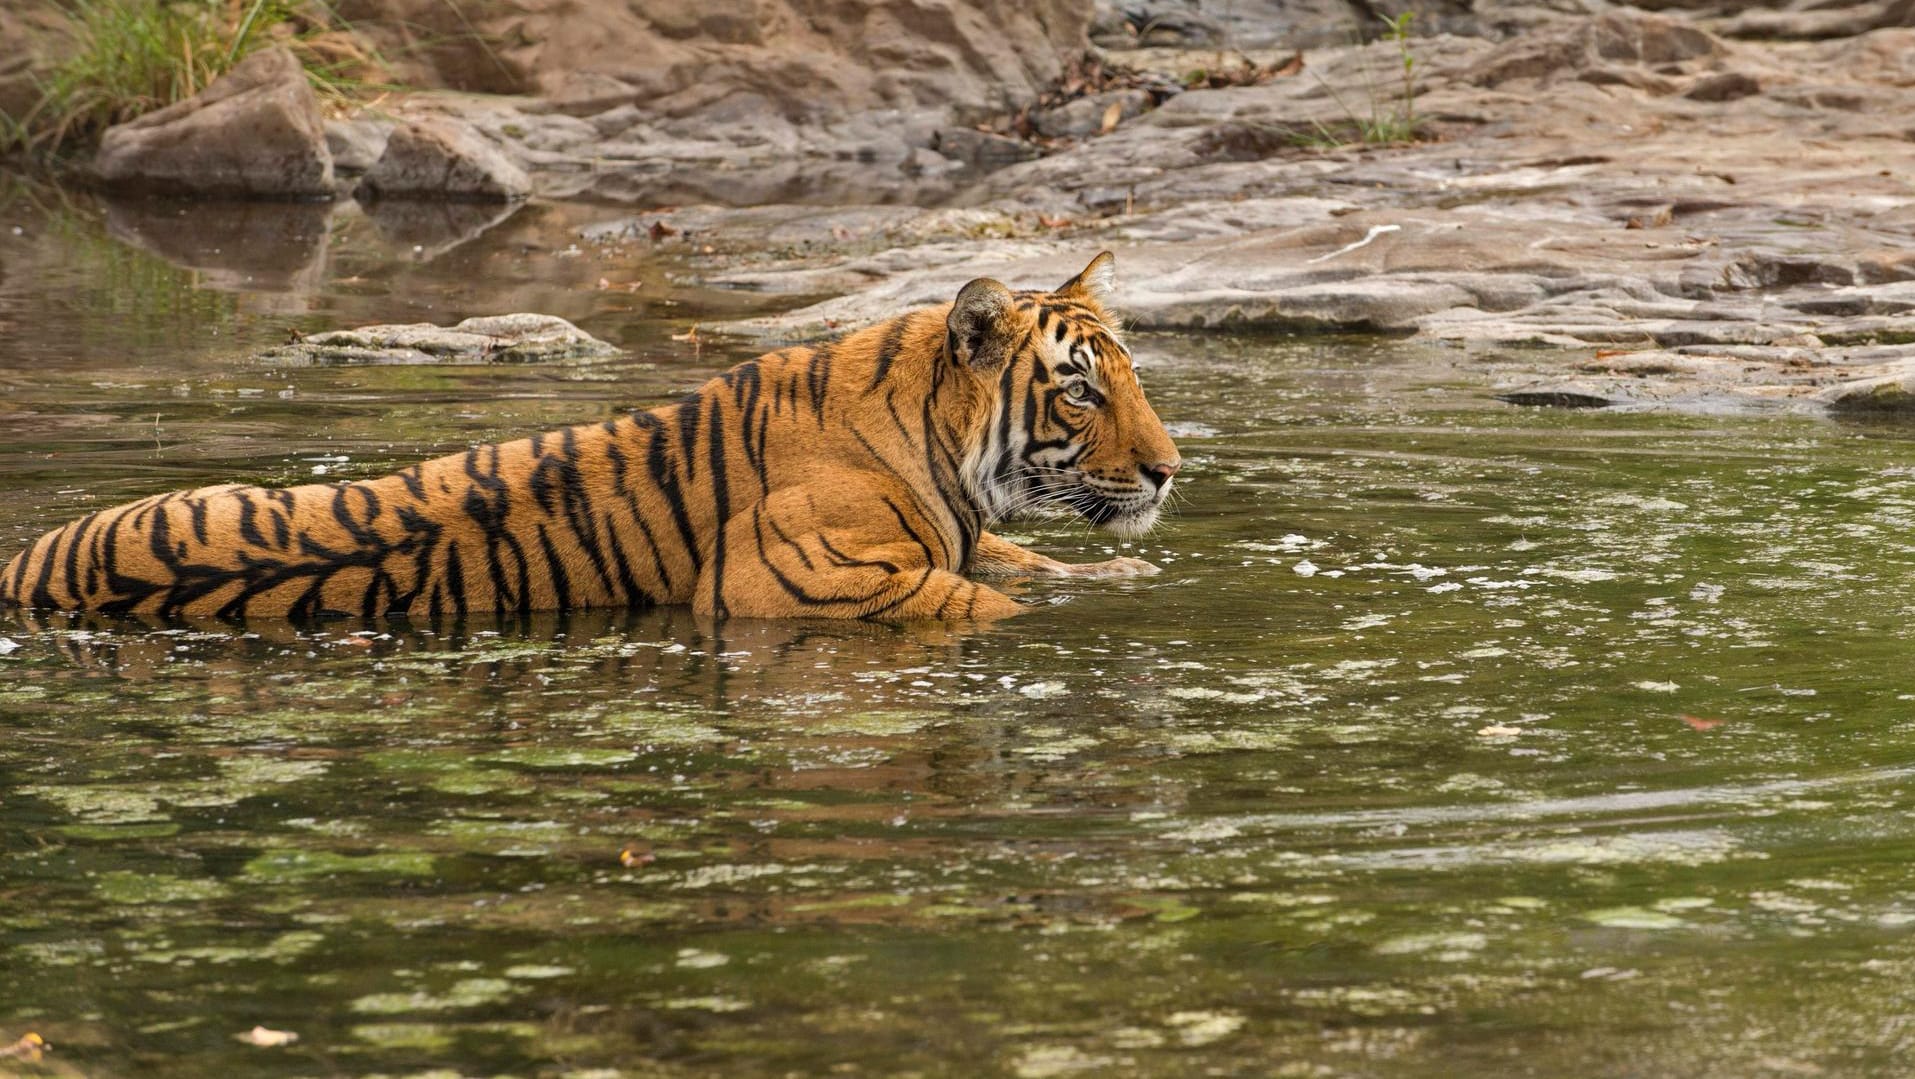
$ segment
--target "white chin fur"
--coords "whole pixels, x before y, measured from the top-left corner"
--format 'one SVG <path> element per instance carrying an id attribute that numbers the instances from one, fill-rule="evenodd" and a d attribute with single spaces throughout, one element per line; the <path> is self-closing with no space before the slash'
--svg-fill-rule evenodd
<path id="1" fill-rule="evenodd" d="M 1111 519 L 1102 526 L 1105 530 L 1122 538 L 1135 538 L 1145 535 L 1156 524 L 1159 514 L 1159 508 L 1154 505 L 1145 509 Z"/>

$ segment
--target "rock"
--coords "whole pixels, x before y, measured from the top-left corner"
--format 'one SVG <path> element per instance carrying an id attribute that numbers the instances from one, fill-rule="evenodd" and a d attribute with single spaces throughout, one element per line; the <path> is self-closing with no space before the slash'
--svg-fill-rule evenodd
<path id="1" fill-rule="evenodd" d="M 1571 374 L 1520 372 L 1497 377 L 1497 399 L 1524 406 L 1575 408 L 1602 407 L 1694 413 L 1770 411 L 1915 412 L 1915 347 L 1894 344 L 1830 350 L 1818 343 L 1789 346 L 1703 346 L 1602 353 L 1574 364 Z"/>
<path id="2" fill-rule="evenodd" d="M 495 0 L 481 5 L 449 4 L 442 0 L 340 0 L 339 12 L 379 49 L 403 85 L 500 94 L 534 93 L 579 115 L 623 102 L 641 104 L 655 118 L 711 121 L 718 110 L 761 128 L 880 110 L 1000 108 L 1029 101 L 1062 70 L 1064 56 L 1085 46 L 1091 5 L 1083 0 L 707 0 L 696 3 L 555 4 L 549 0 Z"/>
<path id="3" fill-rule="evenodd" d="M 1766 10 L 1773 5 L 1754 5 L 1722 23 L 1722 33 L 1732 37 L 1763 39 L 1833 39 L 1848 38 L 1877 29 L 1915 26 L 1915 0 L 1864 0 L 1858 3 L 1843 4 L 1838 2 L 1776 4 L 1783 10 Z"/>
<path id="4" fill-rule="evenodd" d="M 1135 47 L 1137 43 L 1136 27 L 1128 14 L 1104 0 L 1098 0 L 1093 5 L 1091 22 L 1088 28 L 1088 34 L 1093 44 L 1103 49 L 1123 49 Z"/>
<path id="5" fill-rule="evenodd" d="M 1024 140 L 968 128 L 952 127 L 938 130 L 933 147 L 940 155 L 980 168 L 989 169 L 1040 157 L 1042 151 Z"/>
<path id="6" fill-rule="evenodd" d="M 1559 76 L 1586 77 L 1589 72 L 1608 70 L 1608 75 L 1598 74 L 1593 81 L 1623 81 L 1616 71 L 1616 65 L 1668 65 L 1722 54 L 1722 43 L 1706 32 L 1676 18 L 1647 14 L 1626 8 L 1612 11 L 1592 20 L 1570 20 L 1511 41 L 1485 58 L 1469 77 L 1477 86 L 1494 87 L 1514 80 L 1535 79 L 1547 82 Z"/>
<path id="7" fill-rule="evenodd" d="M 1317 48 L 1343 45 L 1377 36 L 1384 29 L 1382 20 L 1413 8 L 1419 33 L 1472 33 L 1493 19 L 1498 29 L 1531 14 L 1511 12 L 1487 0 L 1417 0 L 1413 3 L 1370 0 L 1232 0 L 1226 3 L 1201 0 L 1125 0 L 1117 4 L 1095 3 L 1089 33 L 1094 44 L 1106 49 L 1146 47 L 1215 48 Z"/>
<path id="8" fill-rule="evenodd" d="M 1223 24 L 1191 8 L 1164 4 L 1133 18 L 1139 44 L 1148 47 L 1202 47 L 1222 44 L 1228 34 Z"/>
<path id="9" fill-rule="evenodd" d="M 1152 95 L 1145 90 L 1125 90 L 1089 95 L 1057 107 L 1032 113 L 1030 119 L 1038 134 L 1053 138 L 1077 138 L 1101 134 L 1105 117 L 1113 106 L 1118 108 L 1118 121 L 1133 119 L 1149 110 L 1153 103 Z"/>
<path id="10" fill-rule="evenodd" d="M 359 174 L 370 170 L 384 153 L 394 125 L 389 121 L 366 118 L 356 118 L 341 120 L 326 120 L 325 125 L 326 143 L 332 156 L 336 172 Z"/>
<path id="11" fill-rule="evenodd" d="M 1751 96 L 1761 92 L 1761 83 L 1755 78 L 1743 72 L 1723 72 L 1705 76 L 1694 83 L 1682 96 L 1692 100 L 1707 102 L 1724 102 Z"/>
<path id="12" fill-rule="evenodd" d="M 620 350 L 587 334 L 569 322 L 554 316 L 524 313 L 470 318 L 448 328 L 429 324 L 383 325 L 309 335 L 291 344 L 269 350 L 262 358 L 268 362 L 293 366 L 534 363 L 615 355 Z"/>
<path id="13" fill-rule="evenodd" d="M 375 196 L 408 198 L 433 197 L 481 201 L 508 201 L 526 198 L 533 190 L 527 173 L 469 124 L 448 118 L 428 118 L 401 124 L 392 131 L 384 151 L 362 181 L 366 190 Z"/>
<path id="14" fill-rule="evenodd" d="M 297 59 L 285 48 L 272 48 L 246 58 L 198 95 L 106 131 L 94 161 L 94 171 L 108 186 L 159 193 L 279 198 L 330 198 L 334 190 L 334 172 L 318 102 Z"/>
<path id="15" fill-rule="evenodd" d="M 1904 370 L 1894 373 L 1839 383 L 1817 394 L 1817 398 L 1833 411 L 1863 413 L 1915 413 L 1915 370 Z"/>

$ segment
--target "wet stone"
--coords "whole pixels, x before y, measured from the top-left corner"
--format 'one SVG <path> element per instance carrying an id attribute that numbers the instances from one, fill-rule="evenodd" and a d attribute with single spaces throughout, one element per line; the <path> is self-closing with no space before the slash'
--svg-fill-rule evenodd
<path id="1" fill-rule="evenodd" d="M 582 331 L 568 321 L 552 316 L 521 313 L 470 318 L 448 328 L 429 324 L 381 325 L 307 335 L 290 344 L 270 349 L 261 358 L 268 363 L 291 366 L 469 364 L 543 363 L 614 356 L 619 349 Z"/>

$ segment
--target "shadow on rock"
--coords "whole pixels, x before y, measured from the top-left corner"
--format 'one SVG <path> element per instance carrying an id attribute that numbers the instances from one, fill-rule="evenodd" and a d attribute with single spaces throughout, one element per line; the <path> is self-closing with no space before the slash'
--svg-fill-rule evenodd
<path id="1" fill-rule="evenodd" d="M 107 230 L 114 239 L 201 274 L 200 286 L 226 291 L 261 292 L 304 292 L 318 288 L 326 272 L 331 204 L 313 203 L 103 198 Z"/>

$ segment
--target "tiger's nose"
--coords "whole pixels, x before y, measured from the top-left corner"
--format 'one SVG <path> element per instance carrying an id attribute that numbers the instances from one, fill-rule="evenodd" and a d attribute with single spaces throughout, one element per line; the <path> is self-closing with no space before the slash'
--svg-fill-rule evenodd
<path id="1" fill-rule="evenodd" d="M 1181 466 L 1181 461 L 1172 461 L 1140 465 L 1140 469 L 1151 482 L 1156 489 L 1160 491 L 1168 485 L 1171 479 L 1179 470 Z"/>

